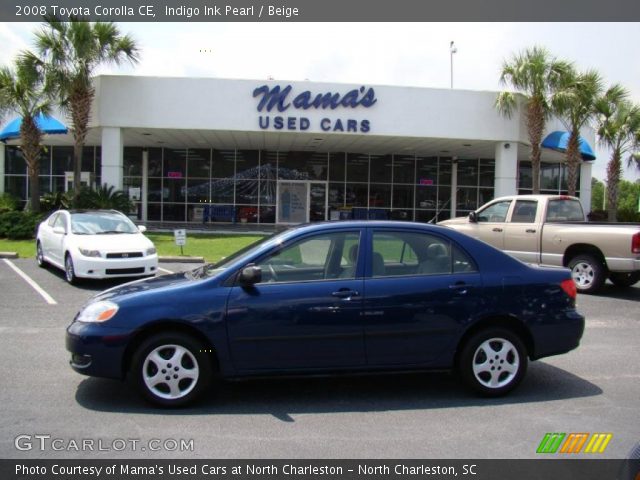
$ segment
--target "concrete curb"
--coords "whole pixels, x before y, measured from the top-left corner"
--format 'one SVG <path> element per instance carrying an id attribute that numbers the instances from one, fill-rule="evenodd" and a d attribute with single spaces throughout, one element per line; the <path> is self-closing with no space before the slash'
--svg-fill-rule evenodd
<path id="1" fill-rule="evenodd" d="M 15 259 L 19 258 L 19 256 L 17 252 L 0 252 L 0 259 Z"/>
<path id="2" fill-rule="evenodd" d="M 182 256 L 163 256 L 159 258 L 159 262 L 162 263 L 204 263 L 204 257 Z"/>

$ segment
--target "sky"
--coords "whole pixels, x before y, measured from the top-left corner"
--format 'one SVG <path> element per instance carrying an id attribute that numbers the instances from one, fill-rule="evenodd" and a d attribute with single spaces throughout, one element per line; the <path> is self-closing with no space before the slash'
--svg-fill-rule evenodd
<path id="1" fill-rule="evenodd" d="M 219 23 L 120 23 L 121 32 L 131 34 L 141 48 L 141 62 L 134 67 L 102 67 L 98 73 L 168 76 L 216 77 L 246 79 L 307 80 L 320 82 L 450 88 L 451 76 L 450 42 L 454 41 L 458 52 L 453 55 L 453 86 L 457 89 L 500 91 L 499 75 L 503 61 L 525 48 L 537 45 L 546 47 L 556 57 L 574 62 L 578 70 L 595 69 L 600 72 L 607 84 L 619 83 L 629 90 L 632 99 L 640 105 L 640 59 L 638 45 L 640 23 Z M 32 33 L 40 26 L 27 23 L 0 23 L 0 65 L 9 65 L 20 50 L 32 47 Z M 592 175 L 604 180 L 609 153 L 599 148 Z M 640 170 L 625 171 L 625 178 L 632 180 L 640 178 Z"/>

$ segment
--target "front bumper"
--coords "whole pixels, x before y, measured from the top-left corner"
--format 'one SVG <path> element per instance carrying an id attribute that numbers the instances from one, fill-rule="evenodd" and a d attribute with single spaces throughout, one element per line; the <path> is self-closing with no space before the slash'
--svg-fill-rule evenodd
<path id="1" fill-rule="evenodd" d="M 93 323 L 74 322 L 67 328 L 66 337 L 66 348 L 71 354 L 70 366 L 77 372 L 85 375 L 118 379 L 122 379 L 125 375 L 123 362 L 126 346 L 131 336 L 131 332 L 124 330 L 105 327 L 104 325 Z"/>
<path id="2" fill-rule="evenodd" d="M 81 255 L 74 255 L 74 269 L 76 276 L 83 278 L 92 278 L 97 279 L 144 276 L 156 274 L 158 267 L 158 256 L 155 254 L 144 257 L 130 258 L 111 259 L 91 257 L 85 257 Z"/>

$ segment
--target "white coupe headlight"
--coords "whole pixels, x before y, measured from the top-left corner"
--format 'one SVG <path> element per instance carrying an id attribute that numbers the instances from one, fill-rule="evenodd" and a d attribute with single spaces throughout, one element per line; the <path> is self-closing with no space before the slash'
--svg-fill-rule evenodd
<path id="1" fill-rule="evenodd" d="M 76 321 L 91 323 L 89 322 L 104 322 L 114 317 L 119 309 L 118 305 L 112 302 L 106 301 L 100 301 L 91 304 L 84 308 L 79 314 Z"/>
<path id="2" fill-rule="evenodd" d="M 155 247 L 151 247 L 146 250 L 146 255 L 152 255 L 157 253 L 157 251 Z"/>
<path id="3" fill-rule="evenodd" d="M 100 257 L 101 255 L 100 251 L 81 248 L 78 248 L 79 252 L 84 256 L 89 257 Z"/>

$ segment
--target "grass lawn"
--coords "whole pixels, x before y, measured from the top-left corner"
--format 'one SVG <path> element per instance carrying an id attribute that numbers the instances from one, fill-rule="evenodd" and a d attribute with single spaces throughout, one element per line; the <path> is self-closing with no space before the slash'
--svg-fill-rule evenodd
<path id="1" fill-rule="evenodd" d="M 187 233 L 187 242 L 183 249 L 185 256 L 203 256 L 207 262 L 214 262 L 262 238 L 260 235 L 223 235 L 191 234 Z M 149 232 L 145 234 L 154 242 L 160 256 L 171 256 L 180 255 L 180 247 L 175 245 L 173 233 L 157 233 Z M 0 251 L 7 252 L 18 252 L 20 258 L 35 258 L 35 240 L 14 240 L 0 239 Z"/>

